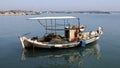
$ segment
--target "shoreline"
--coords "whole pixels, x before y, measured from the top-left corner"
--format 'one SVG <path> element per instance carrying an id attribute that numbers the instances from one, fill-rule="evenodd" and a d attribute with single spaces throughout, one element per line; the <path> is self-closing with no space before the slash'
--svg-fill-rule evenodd
<path id="1" fill-rule="evenodd" d="M 71 14 L 75 13 L 84 14 L 111 14 L 111 12 L 105 11 L 29 11 L 15 10 L 10 10 L 8 11 L 0 11 L 0 16 L 12 16 L 25 15 L 34 15 L 47 14 L 57 14 L 60 13 L 58 14 L 62 13 Z"/>

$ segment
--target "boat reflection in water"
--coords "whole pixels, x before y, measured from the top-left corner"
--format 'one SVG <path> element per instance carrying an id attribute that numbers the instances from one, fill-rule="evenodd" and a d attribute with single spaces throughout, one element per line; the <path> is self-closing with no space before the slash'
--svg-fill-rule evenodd
<path id="1" fill-rule="evenodd" d="M 48 60 L 49 60 L 50 63 L 52 60 L 53 65 L 56 64 L 61 64 L 63 63 L 64 66 L 64 64 L 68 64 L 72 63 L 72 64 L 74 63 L 80 65 L 84 63 L 84 62 L 88 62 L 83 60 L 86 59 L 83 57 L 85 57 L 89 58 L 90 56 L 94 57 L 99 60 L 101 56 L 100 53 L 100 48 L 98 43 L 94 43 L 90 44 L 85 47 L 78 47 L 70 49 L 35 49 L 37 48 L 32 49 L 28 49 L 24 51 L 23 49 L 21 60 L 27 61 L 25 60 L 32 58 L 32 60 L 35 58 L 40 58 L 37 60 L 42 61 L 44 60 L 45 63 L 45 60 L 47 65 Z M 40 64 L 42 65 L 41 62 Z M 46 59 L 47 59 L 48 59 L 47 61 Z M 62 62 L 60 61 L 64 61 Z M 40 60 L 41 59 L 43 60 Z M 56 63 L 53 63 L 54 62 Z"/>

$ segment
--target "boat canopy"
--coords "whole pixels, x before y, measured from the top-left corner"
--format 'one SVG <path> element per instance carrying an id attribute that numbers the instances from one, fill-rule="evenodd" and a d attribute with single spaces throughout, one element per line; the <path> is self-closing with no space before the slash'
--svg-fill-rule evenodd
<path id="1" fill-rule="evenodd" d="M 72 19 L 77 17 L 71 16 L 62 16 L 60 17 L 41 17 L 29 18 L 27 19 L 34 20 L 42 20 L 55 19 L 69 19 L 73 18 Z"/>

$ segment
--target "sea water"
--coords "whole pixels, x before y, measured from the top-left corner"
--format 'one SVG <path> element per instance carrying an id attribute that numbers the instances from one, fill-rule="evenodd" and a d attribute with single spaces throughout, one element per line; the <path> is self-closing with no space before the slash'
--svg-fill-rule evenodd
<path id="1" fill-rule="evenodd" d="M 68 68 L 120 68 L 120 43 L 119 45 L 120 39 L 119 41 L 120 35 L 120 14 L 42 14 L 40 15 L 36 15 L 18 16 L 0 16 L 0 68 L 63 68 L 61 67 Z M 103 29 L 104 33 L 103 34 L 97 42 L 89 45 L 86 47 L 81 47 L 69 49 L 62 49 L 58 50 L 58 49 L 53 50 L 49 49 L 33 50 L 29 50 L 23 51 L 18 36 L 25 35 L 23 34 L 31 32 L 30 33 L 27 37 L 38 36 L 40 37 L 44 35 L 45 32 L 44 27 L 41 26 L 37 21 L 33 20 L 28 20 L 28 18 L 34 17 L 38 17 L 41 16 L 75 16 L 80 18 L 80 24 L 82 24 L 86 26 L 86 31 L 90 31 L 95 30 L 100 26 L 104 28 Z"/>

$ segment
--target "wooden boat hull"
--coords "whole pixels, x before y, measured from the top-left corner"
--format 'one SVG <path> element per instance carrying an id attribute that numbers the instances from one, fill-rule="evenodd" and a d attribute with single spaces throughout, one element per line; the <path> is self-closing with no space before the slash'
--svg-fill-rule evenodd
<path id="1" fill-rule="evenodd" d="M 25 37 L 19 37 L 20 41 L 22 45 L 22 47 L 23 49 L 27 47 L 33 47 L 46 48 L 71 48 L 79 46 L 81 46 L 81 42 L 82 44 L 81 40 L 80 42 L 72 42 L 61 44 L 52 44 L 48 42 L 39 42 L 36 40 L 32 40 Z M 99 38 L 99 37 L 95 37 L 87 40 L 84 40 L 86 45 L 87 44 L 97 41 Z"/>

